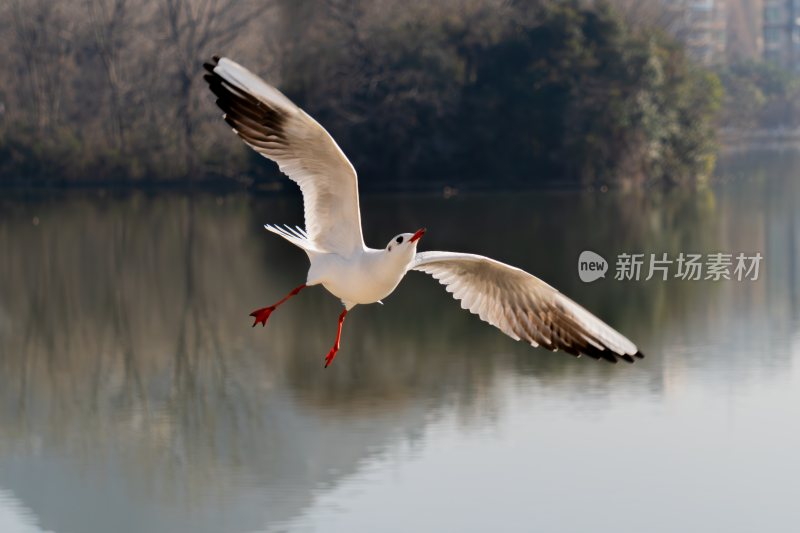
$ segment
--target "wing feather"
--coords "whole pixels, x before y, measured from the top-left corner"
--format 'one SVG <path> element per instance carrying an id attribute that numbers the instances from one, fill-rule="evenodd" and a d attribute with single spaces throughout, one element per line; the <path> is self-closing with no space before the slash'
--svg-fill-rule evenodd
<path id="1" fill-rule="evenodd" d="M 204 77 L 217 99 L 217 105 L 225 112 L 224 119 L 244 142 L 260 154 L 277 163 L 281 171 L 298 184 L 303 194 L 306 231 L 309 240 L 315 248 L 347 257 L 364 248 L 360 217 L 357 180 L 356 172 L 344 154 L 326 130 L 279 91 L 245 68 L 226 58 L 216 58 L 204 66 L 208 72 Z"/>
<path id="2" fill-rule="evenodd" d="M 532 345 L 555 351 L 559 349 L 576 356 L 587 355 L 593 358 L 616 362 L 620 359 L 630 362 L 645 357 L 632 342 L 585 309 L 538 278 L 519 269 L 479 255 L 444 252 L 421 252 L 416 255 L 412 268 L 430 274 L 461 302 L 461 306 L 516 340 L 524 340 Z"/>

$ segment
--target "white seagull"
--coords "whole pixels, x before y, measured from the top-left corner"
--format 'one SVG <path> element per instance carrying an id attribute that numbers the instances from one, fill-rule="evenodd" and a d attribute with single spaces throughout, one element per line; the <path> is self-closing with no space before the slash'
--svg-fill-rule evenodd
<path id="1" fill-rule="evenodd" d="M 215 56 L 205 67 L 208 72 L 204 77 L 224 113 L 223 118 L 243 141 L 260 154 L 278 164 L 281 171 L 298 184 L 303 194 L 306 229 L 269 225 L 264 227 L 305 251 L 310 261 L 307 279 L 277 303 L 253 312 L 254 324 L 265 325 L 271 313 L 279 306 L 306 287 L 321 284 L 342 302 L 344 308 L 339 317 L 335 342 L 325 358 L 325 368 L 333 361 L 339 349 L 343 320 L 355 305 L 375 303 L 390 295 L 410 269 L 432 274 L 468 310 L 512 338 L 555 351 L 560 349 L 576 356 L 583 354 L 616 363 L 619 359 L 631 362 L 644 356 L 633 343 L 585 309 L 543 281 L 522 270 L 480 255 L 442 251 L 417 252 L 416 248 L 426 229 L 394 236 L 383 249 L 368 248 L 363 241 L 356 171 L 337 144 L 324 128 L 278 90 L 232 60 Z"/>

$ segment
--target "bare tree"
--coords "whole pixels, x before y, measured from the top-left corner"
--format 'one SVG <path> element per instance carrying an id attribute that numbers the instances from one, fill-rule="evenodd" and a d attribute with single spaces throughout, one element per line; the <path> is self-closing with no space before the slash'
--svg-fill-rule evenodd
<path id="1" fill-rule="evenodd" d="M 95 48 L 101 61 L 105 78 L 110 94 L 109 102 L 110 108 L 110 121 L 112 135 L 118 148 L 124 149 L 125 145 L 127 124 L 123 112 L 123 93 L 125 89 L 120 69 L 121 64 L 120 55 L 127 45 L 128 36 L 131 29 L 130 22 L 130 5 L 129 0 L 85 0 L 89 24 L 94 40 Z"/>
<path id="2" fill-rule="evenodd" d="M 55 6 L 45 0 L 11 0 L 11 12 L 15 44 L 11 51 L 16 51 L 17 59 L 16 69 L 22 74 L 19 78 L 22 83 L 17 85 L 17 105 L 29 108 L 33 118 L 32 123 L 39 132 L 50 129 L 61 118 L 61 107 L 64 88 L 64 77 L 70 60 L 71 42 L 71 21 L 66 17 L 62 6 Z"/>
<path id="3" fill-rule="evenodd" d="M 176 81 L 177 108 L 176 113 L 181 146 L 187 174 L 191 175 L 196 167 L 196 159 L 194 153 L 194 143 L 195 117 L 192 110 L 197 108 L 193 88 L 198 78 L 199 67 L 203 60 L 223 47 L 228 45 L 244 33 L 249 23 L 261 8 L 245 0 L 162 0 L 162 15 L 166 23 L 167 36 L 166 45 L 171 50 Z"/>

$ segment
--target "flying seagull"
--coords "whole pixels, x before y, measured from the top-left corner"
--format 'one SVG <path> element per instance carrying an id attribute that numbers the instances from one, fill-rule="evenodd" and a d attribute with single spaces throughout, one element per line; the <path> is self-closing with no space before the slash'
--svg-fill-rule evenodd
<path id="1" fill-rule="evenodd" d="M 382 250 L 366 247 L 362 234 L 356 172 L 340 148 L 323 127 L 274 87 L 232 60 L 215 56 L 205 67 L 207 71 L 204 77 L 224 114 L 223 118 L 243 141 L 260 154 L 276 163 L 282 172 L 299 185 L 304 199 L 305 228 L 271 225 L 264 227 L 300 248 L 308 255 L 310 266 L 306 281 L 276 303 L 253 312 L 254 324 L 263 326 L 276 308 L 308 286 L 321 285 L 341 300 L 344 309 L 339 316 L 335 342 L 325 358 L 325 367 L 330 365 L 339 350 L 343 322 L 348 312 L 357 305 L 378 302 L 392 293 L 409 270 L 418 270 L 432 275 L 468 310 L 512 338 L 555 351 L 560 349 L 576 356 L 584 355 L 612 362 L 623 360 L 631 362 L 644 356 L 632 342 L 585 309 L 543 281 L 520 269 L 480 255 L 439 251 L 417 252 L 416 248 L 426 229 L 395 235 Z"/>

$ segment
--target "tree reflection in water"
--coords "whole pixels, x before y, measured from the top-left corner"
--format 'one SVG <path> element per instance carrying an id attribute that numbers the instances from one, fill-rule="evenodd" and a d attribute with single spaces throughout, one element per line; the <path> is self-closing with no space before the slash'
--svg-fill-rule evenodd
<path id="1" fill-rule="evenodd" d="M 384 306 L 358 307 L 349 319 L 338 364 L 323 371 L 322 360 L 335 329 L 339 303 L 319 287 L 305 292 L 273 316 L 266 329 L 251 329 L 247 313 L 305 279 L 305 256 L 261 229 L 262 222 L 302 222 L 297 198 L 193 195 L 70 196 L 1 201 L 0 215 L 0 484 L 12 490 L 49 527 L 59 530 L 250 530 L 291 519 L 308 506 L 316 491 L 333 484 L 399 440 L 416 441 L 441 414 L 457 412 L 465 427 L 489 425 L 504 410 L 502 383 L 508 377 L 558 397 L 602 409 L 604 397 L 619 389 L 655 398 L 670 394 L 688 367 L 712 374 L 735 364 L 769 374 L 786 365 L 792 353 L 786 346 L 798 323 L 797 253 L 799 184 L 776 175 L 780 168 L 702 191 L 580 193 L 575 191 L 464 196 L 446 200 L 431 196 L 364 196 L 365 239 L 373 244 L 406 227 L 428 226 L 424 249 L 449 249 L 486 254 L 532 271 L 594 311 L 638 343 L 649 357 L 633 366 L 612 366 L 519 345 L 465 312 L 434 280 L 413 272 Z M 576 275 L 577 255 L 587 248 L 610 260 L 621 252 L 761 251 L 766 258 L 760 282 L 616 282 L 611 279 L 584 285 Z M 68 509 L 94 511 L 90 522 Z M 742 371 L 735 379 L 762 379 Z M 75 478 L 91 480 L 75 487 Z"/>

